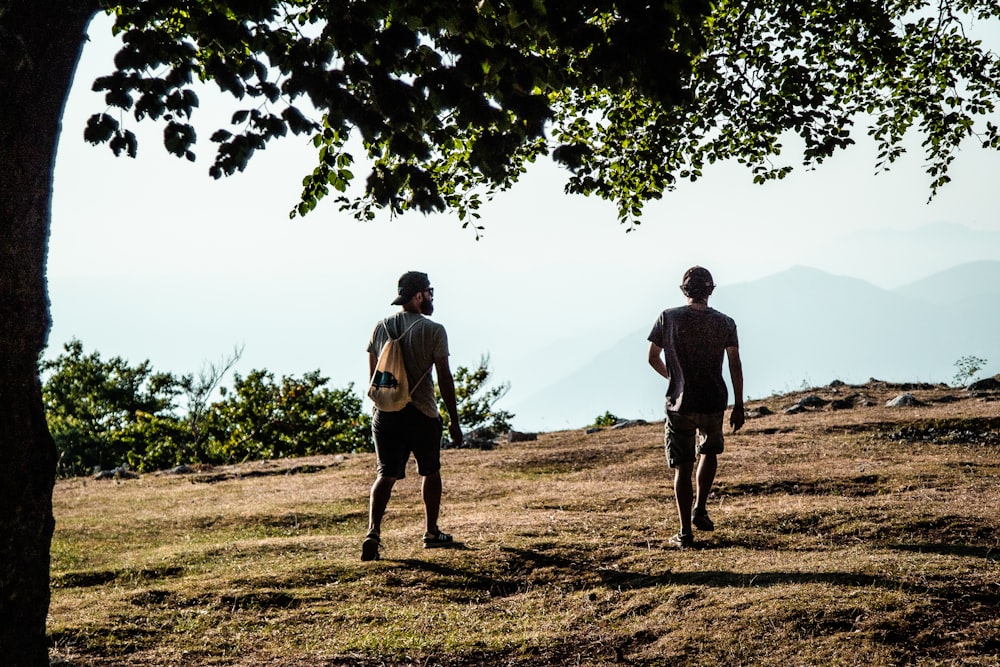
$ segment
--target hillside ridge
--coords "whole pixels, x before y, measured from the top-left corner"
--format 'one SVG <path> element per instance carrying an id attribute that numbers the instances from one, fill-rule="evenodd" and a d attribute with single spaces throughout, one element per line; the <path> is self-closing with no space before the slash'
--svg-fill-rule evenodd
<path id="1" fill-rule="evenodd" d="M 860 386 L 826 385 L 752 402 L 756 415 L 736 434 L 728 433 L 709 509 L 717 529 L 697 534 L 693 549 L 678 550 L 667 543 L 676 526 L 671 477 L 662 453 L 662 423 L 637 423 L 626 428 L 542 433 L 534 440 L 502 443 L 490 450 L 451 449 L 442 452 L 445 491 L 441 522 L 459 541 L 454 549 L 423 550 L 420 487 L 415 470 L 397 484 L 382 531 L 383 560 L 364 563 L 359 558 L 375 461 L 372 453 L 244 463 L 231 467 L 117 480 L 67 479 L 56 483 L 49 631 L 53 663 L 68 667 L 158 667 L 175 664 L 245 667 L 581 666 L 585 667 L 748 664 L 770 667 L 804 666 L 997 665 L 1000 652 L 1000 424 L 997 389 L 972 391 L 925 383 L 889 383 L 872 380 Z M 835 411 L 831 398 L 864 395 L 866 404 Z M 811 397 L 831 401 L 796 413 L 785 411 Z M 920 401 L 897 408 L 886 404 L 904 392 Z"/>

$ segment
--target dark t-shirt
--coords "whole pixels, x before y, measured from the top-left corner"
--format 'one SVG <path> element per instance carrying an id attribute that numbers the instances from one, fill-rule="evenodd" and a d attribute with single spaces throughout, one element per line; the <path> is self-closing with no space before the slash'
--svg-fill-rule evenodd
<path id="1" fill-rule="evenodd" d="M 649 341 L 663 348 L 666 365 L 670 376 L 666 397 L 666 410 L 689 414 L 722 412 L 727 408 L 728 392 L 722 373 L 722 365 L 727 347 L 738 347 L 737 327 L 733 319 L 712 308 L 701 310 L 687 305 L 662 311 L 648 337 Z"/>

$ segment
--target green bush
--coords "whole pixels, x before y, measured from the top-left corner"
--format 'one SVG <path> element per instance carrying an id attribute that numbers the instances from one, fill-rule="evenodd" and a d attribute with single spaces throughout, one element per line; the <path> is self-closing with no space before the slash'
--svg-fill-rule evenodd
<path id="1" fill-rule="evenodd" d="M 512 413 L 495 408 L 495 403 L 505 396 L 509 389 L 509 382 L 487 389 L 486 384 L 493 372 L 489 369 L 489 355 L 482 355 L 478 367 L 473 370 L 459 365 L 453 374 L 455 386 L 457 409 L 460 423 L 464 430 L 471 430 L 485 426 L 498 433 L 505 433 L 511 430 L 510 421 L 515 417 Z M 439 390 L 435 389 L 439 408 L 446 427 L 450 422 L 450 418 L 441 399 Z"/>
<path id="2" fill-rule="evenodd" d="M 362 399 L 349 384 L 345 389 L 327 388 L 328 380 L 315 371 L 298 378 L 287 376 L 277 385 L 269 371 L 253 370 L 244 378 L 236 374 L 234 388 L 217 387 L 222 399 L 210 404 L 207 398 L 240 354 L 197 378 L 154 372 L 147 360 L 135 366 L 118 357 L 104 361 L 98 353 L 85 354 L 81 342 L 75 339 L 65 345 L 62 355 L 40 363 L 47 422 L 59 454 L 59 475 L 86 475 L 96 468 L 107 470 L 126 464 L 137 472 L 169 468 L 184 463 L 210 463 L 371 450 L 370 419 L 362 410 Z M 174 405 L 181 396 L 187 399 L 187 412 Z"/>
<path id="3" fill-rule="evenodd" d="M 192 449 L 191 433 L 186 421 L 169 416 L 155 415 L 141 412 L 136 415 L 135 422 L 124 436 L 125 460 L 131 469 L 141 472 L 171 468 L 181 464 L 198 462 L 190 456 Z"/>
<path id="4" fill-rule="evenodd" d="M 618 423 L 619 419 L 616 415 L 612 414 L 610 411 L 606 411 L 603 415 L 597 417 L 594 422 L 594 426 L 600 427 L 613 426 Z"/>
<path id="5" fill-rule="evenodd" d="M 372 450 L 370 434 L 370 418 L 362 412 L 362 398 L 353 391 L 353 383 L 345 389 L 331 389 L 326 387 L 328 380 L 316 371 L 306 374 L 300 379 L 290 376 L 283 377 L 280 385 L 275 383 L 273 374 L 264 370 L 253 370 L 245 378 L 236 373 L 232 392 L 222 388 L 223 399 L 210 407 L 205 419 L 208 436 L 205 455 L 210 461 L 223 462 Z"/>
<path id="6" fill-rule="evenodd" d="M 174 402 L 180 390 L 176 378 L 170 374 L 154 372 L 147 360 L 133 367 L 120 357 L 103 360 L 97 351 L 85 356 L 82 343 L 75 339 L 65 344 L 63 353 L 53 360 L 43 361 L 39 368 L 44 378 L 43 397 L 48 425 L 59 454 L 59 474 L 75 475 L 89 472 L 95 468 L 113 468 L 125 463 L 144 468 L 147 447 L 159 438 L 168 437 L 183 440 L 184 430 L 174 412 Z"/>

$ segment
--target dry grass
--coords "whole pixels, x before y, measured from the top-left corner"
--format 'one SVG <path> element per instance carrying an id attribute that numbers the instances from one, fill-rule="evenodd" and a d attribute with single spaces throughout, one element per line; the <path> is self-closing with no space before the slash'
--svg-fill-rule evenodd
<path id="1" fill-rule="evenodd" d="M 358 560 L 374 457 L 367 455 L 258 463 L 234 469 L 116 482 L 79 479 L 59 482 L 55 495 L 57 529 L 53 547 L 53 595 L 49 625 L 56 662 L 87 666 L 580 665 L 1000 665 L 1000 402 L 938 387 L 911 391 L 928 404 L 910 409 L 881 407 L 900 388 L 876 385 L 818 389 L 824 397 L 860 393 L 872 406 L 785 416 L 780 410 L 800 396 L 775 397 L 764 402 L 777 414 L 756 418 L 726 443 L 711 509 L 717 528 L 690 550 L 673 550 L 666 540 L 676 529 L 670 475 L 662 456 L 662 423 L 594 433 L 562 432 L 488 451 L 445 451 L 443 526 L 462 542 L 456 550 L 422 550 L 419 486 L 415 473 L 397 486 L 383 532 L 384 560 L 370 564 Z"/>

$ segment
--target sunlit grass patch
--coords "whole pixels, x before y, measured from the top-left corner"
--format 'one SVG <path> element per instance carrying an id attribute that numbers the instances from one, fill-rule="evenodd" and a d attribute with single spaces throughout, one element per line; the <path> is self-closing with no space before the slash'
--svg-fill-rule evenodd
<path id="1" fill-rule="evenodd" d="M 993 445 L 885 438 L 912 425 L 914 413 L 875 408 L 760 418 L 728 440 L 709 507 L 717 530 L 696 533 L 695 549 L 677 550 L 667 540 L 678 529 L 671 480 L 662 452 L 662 423 L 614 431 L 553 433 L 488 451 L 443 451 L 445 493 L 440 524 L 459 541 L 455 549 L 424 550 L 419 478 L 413 470 L 395 488 L 383 529 L 383 560 L 363 564 L 359 559 L 373 470 L 370 455 L 334 461 L 269 463 L 262 474 L 242 475 L 234 468 L 210 482 L 161 475 L 120 482 L 64 480 L 56 487 L 50 630 L 54 654 L 72 665 L 105 667 L 183 665 L 298 667 L 437 665 L 442 667 L 629 664 L 649 667 L 665 665 L 997 665 L 1000 620 L 1000 465 Z M 969 402 L 921 408 L 925 425 L 955 419 L 960 406 L 974 420 L 992 406 Z"/>

